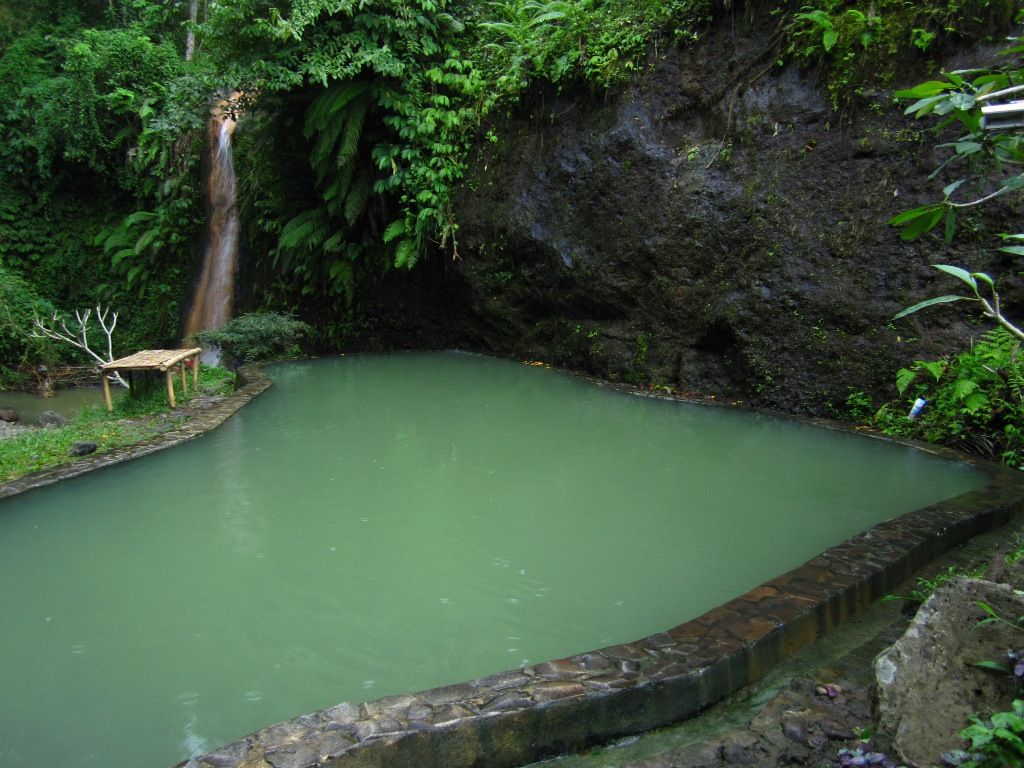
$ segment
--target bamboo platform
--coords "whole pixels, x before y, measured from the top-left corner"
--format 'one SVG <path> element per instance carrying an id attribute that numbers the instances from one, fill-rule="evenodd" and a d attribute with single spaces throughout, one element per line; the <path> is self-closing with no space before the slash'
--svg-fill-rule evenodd
<path id="1" fill-rule="evenodd" d="M 108 412 L 113 411 L 113 406 L 107 372 L 124 372 L 154 370 L 165 373 L 166 384 L 169 403 L 172 408 L 176 407 L 173 383 L 173 368 L 177 367 L 180 373 L 183 393 L 187 392 L 186 361 L 192 360 L 193 387 L 198 385 L 199 354 L 203 351 L 200 347 L 190 349 L 158 350 L 144 350 L 105 364 L 101 366 L 103 389 Z"/>

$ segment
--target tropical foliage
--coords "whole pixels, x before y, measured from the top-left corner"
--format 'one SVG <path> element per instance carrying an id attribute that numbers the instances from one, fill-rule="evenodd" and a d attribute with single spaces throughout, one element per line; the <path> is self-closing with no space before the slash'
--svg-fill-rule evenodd
<path id="1" fill-rule="evenodd" d="M 298 355 L 299 351 L 298 342 L 311 331 L 309 325 L 287 314 L 271 312 L 255 312 L 234 318 L 218 329 L 199 332 L 196 336 L 196 341 L 205 346 L 218 348 L 231 359 L 243 363 L 248 363 Z"/>
<path id="2" fill-rule="evenodd" d="M 935 361 L 917 361 L 897 373 L 896 384 L 901 395 L 928 400 L 928 405 L 915 420 L 907 419 L 904 406 L 884 406 L 875 417 L 876 423 L 891 434 L 913 437 L 954 447 L 1016 466 L 1024 466 L 1024 358 L 1020 341 L 1004 329 L 998 328 L 985 333 L 967 350 Z"/>
<path id="3" fill-rule="evenodd" d="M 931 400 L 930 408 L 918 422 L 904 423 L 884 410 L 879 414 L 888 431 L 911 434 L 999 458 L 1013 466 L 1024 465 L 1021 437 L 1024 432 L 1024 371 L 1019 355 L 1024 332 L 1005 312 L 995 279 L 987 273 L 947 264 L 933 264 L 936 269 L 956 279 L 969 290 L 927 298 L 897 313 L 896 321 L 927 308 L 964 301 L 976 306 L 981 317 L 1000 327 L 984 334 L 966 351 L 941 361 L 919 362 L 897 373 L 897 386 L 901 394 L 913 384 L 916 396 Z M 904 240 L 913 240 L 939 228 L 947 245 L 957 236 L 958 220 L 964 211 L 1024 190 L 1024 145 L 1017 120 L 984 115 L 983 107 L 1013 101 L 1024 88 L 1023 42 L 1012 38 L 1000 66 L 942 73 L 937 77 L 895 95 L 911 102 L 904 112 L 917 118 L 938 118 L 933 130 L 950 139 L 936 145 L 946 156 L 931 176 L 945 178 L 940 200 L 906 211 L 890 219 Z M 1004 234 L 998 251 L 1015 256 L 1024 255 L 1024 234 Z"/>
<path id="4" fill-rule="evenodd" d="M 211 99 L 216 94 L 243 117 L 235 134 L 249 304 L 314 318 L 320 340 L 335 344 L 358 310 L 360 280 L 411 267 L 427 255 L 458 257 L 459 231 L 451 203 L 480 142 L 502 140 L 489 121 L 500 110 L 511 110 L 541 80 L 551 87 L 600 90 L 614 86 L 655 61 L 664 49 L 702 38 L 716 15 L 742 11 L 714 0 L 310 0 L 228 0 L 203 5 L 194 24 L 183 0 L 0 0 L 0 265 L 49 307 L 114 306 L 121 310 L 124 348 L 177 343 L 187 290 L 202 249 L 206 196 L 201 177 Z M 828 70 L 829 82 L 861 86 L 890 77 L 894 50 L 918 55 L 957 35 L 974 34 L 1007 20 L 1008 0 L 941 0 L 918 4 L 827 0 L 815 6 L 780 8 L 766 61 L 791 59 Z M 36 354 L 8 333 L 2 368 Z M 188 36 L 195 39 L 194 55 L 185 57 Z"/>

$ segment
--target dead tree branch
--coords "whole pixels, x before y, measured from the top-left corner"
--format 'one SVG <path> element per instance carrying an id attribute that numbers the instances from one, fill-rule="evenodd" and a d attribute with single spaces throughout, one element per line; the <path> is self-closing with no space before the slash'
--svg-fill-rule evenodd
<path id="1" fill-rule="evenodd" d="M 92 349 L 88 339 L 89 325 L 93 309 L 87 309 L 83 311 L 75 310 L 75 316 L 77 323 L 77 331 L 69 328 L 65 319 L 56 310 L 49 321 L 45 322 L 38 317 L 34 318 L 33 327 L 30 335 L 36 338 L 48 338 L 63 342 L 81 350 L 102 365 L 113 361 L 112 344 L 112 337 L 119 315 L 115 312 L 111 313 L 109 307 L 103 309 L 97 304 L 96 317 L 106 338 L 106 359 Z M 117 371 L 108 376 L 113 381 L 126 388 L 129 386 Z M 111 319 L 108 326 L 107 319 L 109 315 Z"/>

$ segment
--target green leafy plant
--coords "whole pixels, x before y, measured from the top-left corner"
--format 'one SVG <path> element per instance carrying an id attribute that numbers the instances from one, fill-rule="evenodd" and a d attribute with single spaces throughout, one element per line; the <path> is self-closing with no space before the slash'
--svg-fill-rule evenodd
<path id="1" fill-rule="evenodd" d="M 925 398 L 929 403 L 916 420 L 907 419 L 904 409 L 883 408 L 876 414 L 875 423 L 888 433 L 919 438 L 956 447 L 974 453 L 997 458 L 1012 466 L 1020 466 L 1024 461 L 1024 360 L 1021 356 L 1021 342 L 1001 327 L 985 333 L 967 351 L 935 361 L 918 361 L 897 373 L 896 384 L 900 393 Z"/>
<path id="2" fill-rule="evenodd" d="M 852 387 L 848 387 L 848 394 L 845 401 L 846 408 L 844 416 L 848 419 L 852 421 L 861 423 L 868 422 L 876 411 L 869 396 L 861 390 L 856 389 Z"/>
<path id="3" fill-rule="evenodd" d="M 912 101 L 904 112 L 919 119 L 931 116 L 942 117 L 935 130 L 956 126 L 961 134 L 953 141 L 940 144 L 936 147 L 947 151 L 947 157 L 932 174 L 931 178 L 962 168 L 967 174 L 943 186 L 941 200 L 905 211 L 891 218 L 889 224 L 899 228 L 902 240 L 913 240 L 943 224 L 943 239 L 950 244 L 956 234 L 958 216 L 961 211 L 982 205 L 1002 196 L 1024 189 L 1024 144 L 1016 131 L 1004 129 L 991 130 L 984 118 L 981 106 L 1011 97 L 1020 89 L 1017 85 L 1024 76 L 1019 57 L 1024 51 L 1024 45 L 1013 38 L 1014 44 L 1002 53 L 1016 57 L 1014 61 L 998 67 L 941 73 L 940 77 L 896 93 L 897 98 Z M 925 300 L 896 314 L 895 320 L 931 306 L 968 299 L 978 304 L 984 317 L 993 320 L 1019 338 L 1024 340 L 1024 333 L 1003 314 L 994 279 L 982 272 L 973 272 L 953 265 L 932 265 L 958 279 L 969 287 L 973 296 L 945 295 Z M 1024 246 L 1010 244 L 998 250 L 1015 255 L 1024 254 Z M 1000 235 L 1011 242 L 1024 241 L 1023 234 Z"/>
<path id="4" fill-rule="evenodd" d="M 1013 323 L 1003 314 L 1000 296 L 996 288 L 996 283 L 989 275 L 979 272 L 971 272 L 959 267 L 937 263 L 934 268 L 953 276 L 964 283 L 971 289 L 973 296 L 958 294 L 945 295 L 928 299 L 903 310 L 895 315 L 893 319 L 899 319 L 931 306 L 965 300 L 977 302 L 981 308 L 981 314 L 986 318 L 993 320 L 1018 339 L 1024 341 L 1024 332 Z M 1024 240 L 1024 235 L 1013 235 L 1014 238 Z"/>
<path id="5" fill-rule="evenodd" d="M 52 305 L 40 298 L 29 283 L 18 275 L 0 265 L 0 390 L 4 380 L 17 376 L 17 367 L 27 363 L 54 364 L 62 355 L 56 344 L 46 339 L 35 337 L 31 334 L 33 319 L 40 316 L 49 316 L 53 311 Z"/>
<path id="6" fill-rule="evenodd" d="M 836 0 L 820 0 L 812 5 L 803 5 L 788 23 L 783 21 L 786 54 L 797 60 L 824 66 L 826 87 L 836 108 L 847 107 L 869 83 L 886 84 L 897 75 L 896 67 L 907 58 L 893 56 L 897 51 L 908 50 L 918 55 L 925 54 L 937 43 L 1008 23 L 1016 9 L 1012 3 L 989 0 L 952 0 L 922 3 L 881 0 L 865 3 Z"/>
<path id="7" fill-rule="evenodd" d="M 950 565 L 944 570 L 931 577 L 917 577 L 914 588 L 906 595 L 886 595 L 881 599 L 885 602 L 896 600 L 903 600 L 914 606 L 922 604 L 938 589 L 950 581 L 957 578 L 980 578 L 984 573 L 984 567 L 980 566 L 969 568 L 964 568 L 954 565 Z"/>
<path id="8" fill-rule="evenodd" d="M 312 330 L 308 324 L 295 318 L 288 314 L 271 312 L 256 312 L 239 316 L 231 320 L 219 329 L 203 331 L 195 334 L 196 341 L 204 346 L 216 346 L 229 357 L 244 363 L 248 363 L 299 354 L 298 341 Z"/>
<path id="9" fill-rule="evenodd" d="M 1024 700 L 1014 700 L 1010 711 L 994 713 L 990 718 L 983 718 L 976 714 L 971 716 L 969 726 L 960 732 L 960 736 L 969 741 L 970 753 L 963 753 L 964 760 L 954 763 L 967 768 L 979 768 L 991 766 L 1019 766 L 1024 764 Z"/>

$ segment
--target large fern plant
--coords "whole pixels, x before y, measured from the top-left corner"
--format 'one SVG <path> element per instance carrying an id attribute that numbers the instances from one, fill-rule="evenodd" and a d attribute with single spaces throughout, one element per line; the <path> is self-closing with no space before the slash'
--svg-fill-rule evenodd
<path id="1" fill-rule="evenodd" d="M 381 256 L 389 267 L 410 267 L 431 248 L 456 250 L 450 200 L 453 187 L 463 175 L 467 127 L 477 118 L 469 103 L 480 86 L 472 66 L 452 46 L 445 31 L 457 23 L 445 10 L 445 3 L 428 0 L 293 0 L 287 13 L 271 12 L 265 23 L 247 28 L 269 37 L 277 50 L 274 79 L 259 79 L 266 62 L 248 73 L 258 80 L 249 87 L 252 92 L 294 91 L 295 81 L 279 75 L 283 65 L 315 91 L 304 116 L 304 133 L 316 187 L 316 200 L 283 200 L 276 245 L 270 253 L 276 270 L 285 273 L 302 295 L 344 296 L 350 303 L 359 266 L 382 263 L 366 256 Z"/>

